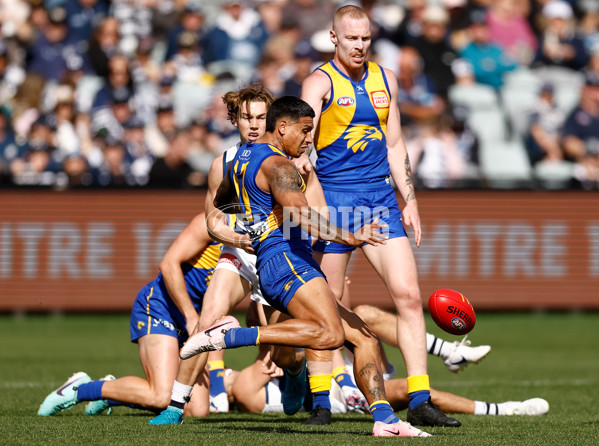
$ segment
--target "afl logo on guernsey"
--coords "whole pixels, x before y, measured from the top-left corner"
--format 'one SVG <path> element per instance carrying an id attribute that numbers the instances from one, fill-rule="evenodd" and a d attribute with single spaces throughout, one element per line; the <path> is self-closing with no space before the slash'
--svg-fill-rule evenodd
<path id="1" fill-rule="evenodd" d="M 346 107 L 354 105 L 355 101 L 355 99 L 351 97 L 345 96 L 338 98 L 337 103 L 339 106 Z"/>
<path id="2" fill-rule="evenodd" d="M 378 109 L 383 108 L 389 108 L 389 100 L 387 95 L 385 91 L 380 90 L 378 91 L 374 91 L 370 93 L 373 106 Z"/>

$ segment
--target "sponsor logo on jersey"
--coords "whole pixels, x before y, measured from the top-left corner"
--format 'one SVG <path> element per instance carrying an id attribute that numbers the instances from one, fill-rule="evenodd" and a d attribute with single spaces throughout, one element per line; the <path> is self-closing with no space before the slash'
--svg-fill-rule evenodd
<path id="1" fill-rule="evenodd" d="M 240 260 L 235 256 L 229 253 L 222 253 L 220 256 L 218 263 L 225 263 L 230 264 L 237 268 L 239 270 L 240 270 L 242 265 Z"/>
<path id="2" fill-rule="evenodd" d="M 389 100 L 387 95 L 385 91 L 379 90 L 381 91 L 374 91 L 370 93 L 373 106 L 376 108 L 389 108 Z"/>
<path id="3" fill-rule="evenodd" d="M 351 97 L 347 96 L 343 96 L 343 97 L 338 98 L 337 103 L 340 106 L 344 107 L 348 107 L 354 105 L 355 101 L 355 99 Z"/>

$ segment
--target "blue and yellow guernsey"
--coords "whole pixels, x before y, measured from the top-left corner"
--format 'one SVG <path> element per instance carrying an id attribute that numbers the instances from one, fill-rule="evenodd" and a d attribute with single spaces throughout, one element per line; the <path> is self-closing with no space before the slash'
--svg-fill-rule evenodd
<path id="1" fill-rule="evenodd" d="M 331 61 L 317 68 L 331 79 L 331 95 L 321 114 L 318 132 L 315 139 L 318 158 L 316 165 L 320 182 L 325 189 L 341 191 L 354 190 L 358 185 L 361 190 L 379 190 L 387 184 L 390 171 L 387 155 L 386 136 L 386 125 L 391 99 L 387 80 L 383 70 L 378 64 L 366 62 L 366 72 L 364 78 L 357 83 L 344 74 Z"/>
<path id="2" fill-rule="evenodd" d="M 195 257 L 186 262 L 182 263 L 181 266 L 188 294 L 196 310 L 200 311 L 203 298 L 206 291 L 214 270 L 218 262 L 222 244 L 213 241 L 207 248 Z M 160 273 L 157 279 L 161 286 L 165 289 L 164 281 Z"/>
<path id="3" fill-rule="evenodd" d="M 276 147 L 265 143 L 254 143 L 250 142 L 240 148 L 235 156 L 230 174 L 230 178 L 234 186 L 238 200 L 241 205 L 242 213 L 237 214 L 237 225 L 250 235 L 257 258 L 257 269 L 260 269 L 261 262 L 274 255 L 284 251 L 303 249 L 311 255 L 311 248 L 308 237 L 299 227 L 291 225 L 289 221 L 284 221 L 284 215 L 282 207 L 275 201 L 272 195 L 262 190 L 256 183 L 256 176 L 263 162 L 271 156 L 282 156 L 287 158 L 286 154 Z M 300 175 L 301 183 L 297 185 L 305 192 L 305 184 Z"/>

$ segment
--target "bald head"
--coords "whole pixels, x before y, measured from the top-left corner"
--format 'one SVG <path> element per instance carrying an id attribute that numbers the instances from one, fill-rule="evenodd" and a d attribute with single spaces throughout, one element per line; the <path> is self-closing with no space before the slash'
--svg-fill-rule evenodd
<path id="1" fill-rule="evenodd" d="M 341 23 L 343 19 L 347 17 L 351 19 L 357 20 L 361 19 L 368 18 L 367 14 L 361 8 L 351 5 L 341 7 L 337 10 L 334 16 L 333 23 L 333 31 L 338 32 Z"/>

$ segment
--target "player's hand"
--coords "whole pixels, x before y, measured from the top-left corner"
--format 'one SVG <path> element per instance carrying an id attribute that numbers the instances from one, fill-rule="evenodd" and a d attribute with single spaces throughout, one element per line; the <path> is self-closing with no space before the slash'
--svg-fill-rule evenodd
<path id="1" fill-rule="evenodd" d="M 412 226 L 414 233 L 414 239 L 416 244 L 419 248 L 422 234 L 421 228 L 421 224 L 419 215 L 418 206 L 416 200 L 410 200 L 405 207 L 402 212 L 402 219 L 405 225 Z"/>
<path id="2" fill-rule="evenodd" d="M 301 175 L 304 175 L 312 171 L 312 165 L 308 156 L 305 152 L 297 158 L 295 158 L 291 160 Z"/>
<path id="3" fill-rule="evenodd" d="M 388 239 L 388 235 L 381 232 L 380 229 L 387 227 L 387 224 L 383 223 L 379 223 L 379 219 L 375 218 L 372 223 L 366 224 L 356 231 L 353 235 L 354 242 L 349 244 L 357 247 L 362 245 L 363 243 L 367 243 L 371 245 L 385 244 L 387 239 Z"/>
<path id="4" fill-rule="evenodd" d="M 270 376 L 271 378 L 284 376 L 284 371 L 274 363 L 271 358 L 270 351 L 266 353 L 266 354 L 262 362 L 263 367 L 262 369 L 262 373 Z"/>
<path id="5" fill-rule="evenodd" d="M 250 254 L 255 254 L 249 234 L 243 234 L 241 237 L 236 240 L 234 244 L 236 248 L 238 248 L 242 249 Z"/>
<path id="6" fill-rule="evenodd" d="M 186 329 L 189 337 L 190 337 L 194 334 L 200 331 L 200 329 L 199 318 L 195 318 L 186 321 Z"/>

